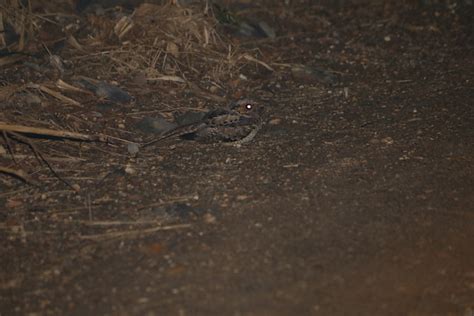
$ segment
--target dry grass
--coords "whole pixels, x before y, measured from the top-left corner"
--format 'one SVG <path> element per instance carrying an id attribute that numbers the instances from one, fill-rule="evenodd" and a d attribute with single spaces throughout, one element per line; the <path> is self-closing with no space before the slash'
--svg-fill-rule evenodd
<path id="1" fill-rule="evenodd" d="M 108 9 L 102 14 L 74 12 L 72 2 L 62 2 L 62 7 L 55 1 L 40 1 L 0 0 L 0 29 L 4 31 L 0 37 L 0 65 L 6 69 L 5 75 L 0 75 L 0 100 L 3 104 L 0 119 L 4 126 L 20 126 L 29 131 L 51 131 L 55 133 L 85 135 L 92 139 L 99 139 L 105 135 L 107 139 L 136 141 L 133 133 L 116 127 L 113 120 L 103 119 L 98 125 L 88 109 L 103 101 L 100 97 L 78 85 L 76 79 L 87 77 L 120 85 L 126 90 L 130 87 L 138 92 L 150 90 L 149 85 L 165 99 L 167 93 L 173 100 L 189 91 L 204 99 L 221 102 L 224 98 L 215 91 L 224 92 L 234 85 L 242 67 L 251 64 L 272 70 L 254 54 L 239 47 L 238 42 L 219 32 L 219 26 L 212 10 L 208 5 L 181 6 L 172 2 L 166 5 L 142 4 L 131 13 L 115 8 Z M 42 140 L 38 151 L 53 160 L 59 157 L 51 155 L 53 139 L 46 141 Z M 19 136 L 13 137 L 13 132 L 0 126 L 5 141 L 18 141 Z M 11 166 L 12 160 L 2 160 L 0 165 L 5 164 L 5 170 L 17 170 L 19 166 Z M 11 155 L 29 156 L 27 152 L 14 152 L 16 147 L 9 144 Z M 30 112 L 22 108 L 35 107 L 27 102 L 34 102 L 43 109 Z M 31 139 L 27 145 L 36 146 L 38 139 Z M 166 104 L 167 115 L 173 109 L 173 105 Z M 91 144 L 83 144 L 81 150 L 93 148 Z M 62 143 L 57 143 L 65 152 L 69 149 Z M 56 153 L 63 154 L 60 149 L 56 148 Z M 36 134 L 26 133 L 28 137 Z"/>
<path id="2" fill-rule="evenodd" d="M 3 34 L 0 40 L 3 50 L 30 53 L 44 51 L 47 46 L 51 50 L 53 45 L 65 40 L 67 51 L 67 58 L 76 64 L 76 71 L 91 65 L 101 65 L 100 70 L 103 74 L 108 73 L 114 76 L 121 76 L 140 73 L 152 81 L 165 76 L 183 79 L 173 81 L 192 81 L 204 76 L 218 82 L 235 77 L 240 65 L 255 62 L 242 57 L 249 53 L 244 52 L 233 42 L 217 31 L 218 26 L 211 7 L 199 5 L 185 7 L 173 4 L 164 5 L 142 4 L 130 14 L 117 11 L 110 11 L 103 15 L 85 14 L 77 17 L 67 12 L 51 13 L 37 5 L 32 9 L 32 5 L 23 6 L 19 0 L 5 0 L 1 6 L 2 12 L 0 22 L 0 28 L 9 30 L 9 34 L 16 38 L 12 43 Z M 2 61 L 15 62 L 18 60 L 9 60 L 4 57 Z"/>
<path id="3" fill-rule="evenodd" d="M 192 81 L 204 76 L 218 82 L 235 76 L 242 53 L 230 40 L 219 35 L 216 29 L 217 25 L 212 13 L 208 8 L 196 7 L 182 7 L 174 5 L 167 5 L 141 4 L 131 16 L 125 16 L 111 20 L 106 20 L 93 16 L 88 16 L 88 22 L 95 30 L 95 36 L 79 41 L 89 53 L 79 57 L 83 61 L 87 61 L 91 63 L 107 62 L 109 66 L 109 71 L 118 75 L 142 73 L 146 79 L 152 81 L 158 78 L 175 78 L 171 81 L 184 82 Z"/>

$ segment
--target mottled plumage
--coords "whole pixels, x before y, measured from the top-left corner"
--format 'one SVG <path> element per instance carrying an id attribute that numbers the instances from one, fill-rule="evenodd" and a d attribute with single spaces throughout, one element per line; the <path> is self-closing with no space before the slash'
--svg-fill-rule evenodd
<path id="1" fill-rule="evenodd" d="M 222 108 L 209 111 L 205 115 L 200 121 L 186 125 L 180 126 L 166 132 L 158 138 L 143 145 L 148 146 L 171 137 L 181 137 L 207 143 L 218 142 L 229 142 L 235 144 L 241 144 L 251 141 L 256 135 L 262 124 L 262 116 L 264 108 L 260 103 L 245 98 L 234 103 L 227 109 Z"/>

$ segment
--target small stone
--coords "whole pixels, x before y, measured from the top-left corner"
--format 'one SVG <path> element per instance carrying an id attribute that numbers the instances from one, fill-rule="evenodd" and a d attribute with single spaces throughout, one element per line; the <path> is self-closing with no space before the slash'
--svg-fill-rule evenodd
<path id="1" fill-rule="evenodd" d="M 39 96 L 32 94 L 27 94 L 25 98 L 25 102 L 29 105 L 37 105 L 41 104 L 41 98 Z"/>
<path id="2" fill-rule="evenodd" d="M 139 145 L 135 143 L 129 143 L 127 146 L 127 150 L 129 154 L 134 155 L 136 155 L 139 151 Z"/>
<path id="3" fill-rule="evenodd" d="M 120 88 L 116 86 L 109 84 L 105 82 L 100 82 L 97 86 L 96 90 L 95 91 L 96 95 L 100 97 L 105 98 L 113 102 L 122 103 L 127 103 L 131 101 L 132 97 L 127 92 Z"/>
<path id="4" fill-rule="evenodd" d="M 166 49 L 167 53 L 171 54 L 173 57 L 178 58 L 179 56 L 179 48 L 177 44 L 173 42 L 168 42 L 167 45 Z"/>
<path id="5" fill-rule="evenodd" d="M 51 55 L 49 59 L 50 59 L 50 65 L 58 71 L 59 71 L 60 74 L 63 74 L 65 70 L 64 69 L 64 63 L 60 56 L 56 55 Z"/>
<path id="6" fill-rule="evenodd" d="M 391 137 L 386 137 L 382 139 L 381 138 L 381 142 L 386 145 L 391 145 L 395 142 L 394 141 Z"/>
<path id="7" fill-rule="evenodd" d="M 343 90 L 344 98 L 347 99 L 349 98 L 349 89 L 348 87 L 344 87 Z"/>
<path id="8" fill-rule="evenodd" d="M 149 302 L 149 298 L 145 297 L 142 297 L 138 299 L 138 303 L 140 304 L 144 304 Z"/>
<path id="9" fill-rule="evenodd" d="M 129 164 L 127 164 L 127 166 L 125 168 L 125 173 L 126 173 L 131 175 L 136 174 L 136 170 Z"/>
<path id="10" fill-rule="evenodd" d="M 203 218 L 204 222 L 208 224 L 213 224 L 217 222 L 215 221 L 217 221 L 215 216 L 209 213 L 205 213 L 207 214 L 204 214 Z"/>
<path id="11" fill-rule="evenodd" d="M 94 118 L 102 118 L 103 116 L 103 114 L 99 112 L 95 111 L 91 111 L 93 112 L 90 112 L 90 115 Z"/>
<path id="12" fill-rule="evenodd" d="M 280 118 L 274 118 L 270 120 L 269 123 L 271 125 L 279 125 L 282 121 L 282 119 Z"/>
<path id="13" fill-rule="evenodd" d="M 98 81 L 87 78 L 82 78 L 76 82 L 79 86 L 92 92 L 97 96 L 115 103 L 129 103 L 135 99 L 127 92 L 121 88 L 112 84 L 102 81 Z"/>

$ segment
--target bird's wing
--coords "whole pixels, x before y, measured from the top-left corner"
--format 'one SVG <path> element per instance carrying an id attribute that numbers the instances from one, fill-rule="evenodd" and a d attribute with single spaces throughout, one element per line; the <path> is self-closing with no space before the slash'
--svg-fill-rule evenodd
<path id="1" fill-rule="evenodd" d="M 226 113 L 222 113 L 219 115 L 208 117 L 205 121 L 206 125 L 212 127 L 217 127 L 221 126 L 232 127 L 242 126 L 255 124 L 258 122 L 258 118 L 256 118 L 249 116 L 243 115 L 239 113 L 232 111 L 227 111 Z"/>
<path id="2" fill-rule="evenodd" d="M 165 132 L 157 138 L 148 142 L 143 144 L 142 147 L 146 147 L 171 137 L 177 137 L 195 132 L 202 128 L 206 124 L 201 121 L 200 121 L 193 123 L 179 126 L 170 130 Z"/>

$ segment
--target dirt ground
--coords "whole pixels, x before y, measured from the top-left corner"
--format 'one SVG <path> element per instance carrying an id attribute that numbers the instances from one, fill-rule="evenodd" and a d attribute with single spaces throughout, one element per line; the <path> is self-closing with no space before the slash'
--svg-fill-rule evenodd
<path id="1" fill-rule="evenodd" d="M 2 174 L 0 180 L 0 315 L 431 315 L 474 316 L 474 132 L 473 81 L 474 65 L 472 4 L 440 3 L 421 5 L 384 4 L 374 1 L 362 4 L 345 4 L 338 8 L 296 3 L 290 8 L 294 14 L 274 16 L 277 39 L 242 39 L 242 44 L 260 48 L 263 55 L 278 52 L 280 59 L 269 65 L 298 63 L 332 71 L 336 84 L 295 76 L 284 66 L 273 72 L 255 66 L 245 90 L 249 95 L 263 96 L 267 103 L 267 123 L 252 143 L 237 147 L 172 140 L 130 156 L 123 146 L 99 143 L 84 145 L 75 141 L 37 140 L 50 155 L 65 158 L 50 161 L 65 179 L 80 186 L 78 193 L 57 179 L 43 163 L 19 158 L 41 185 L 37 188 Z M 159 110 L 169 96 L 163 94 L 154 102 L 153 93 L 141 94 L 129 87 L 137 101 L 132 105 L 94 109 L 102 115 L 88 133 L 120 128 L 128 140 L 137 137 L 129 113 Z M 52 108 L 30 105 L 22 107 L 4 102 L 1 111 L 13 117 L 43 118 Z M 2 82 L 8 81 L 19 66 L 10 65 L 2 71 Z M 15 148 L 25 154 L 33 155 L 26 145 L 18 143 Z M 6 165 L 10 158 L 5 154 L 1 162 Z M 180 83 L 168 83 L 167 87 L 177 87 Z M 62 129 L 72 126 L 63 121 Z"/>

